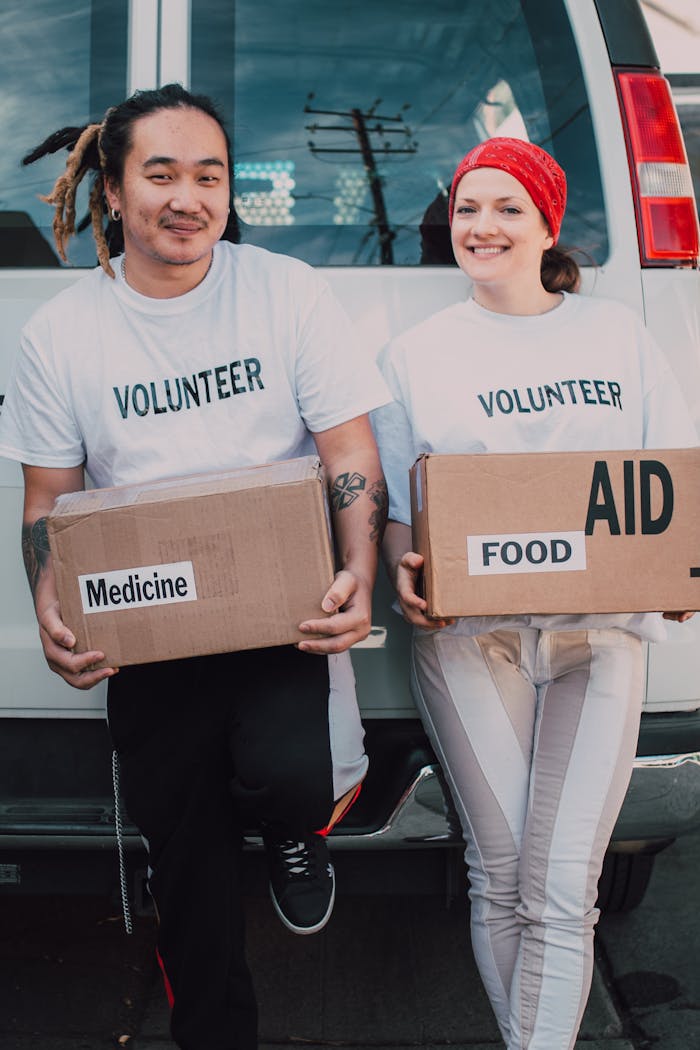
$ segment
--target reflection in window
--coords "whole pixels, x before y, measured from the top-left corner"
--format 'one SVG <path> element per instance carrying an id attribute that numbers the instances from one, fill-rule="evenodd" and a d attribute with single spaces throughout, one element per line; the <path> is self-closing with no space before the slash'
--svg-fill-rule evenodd
<path id="1" fill-rule="evenodd" d="M 481 138 L 486 139 L 494 136 L 511 137 L 525 140 L 529 140 L 528 131 L 509 84 L 505 80 L 500 80 L 487 91 L 484 100 L 476 107 L 474 117 L 476 125 L 479 129 Z"/>
<path id="2" fill-rule="evenodd" d="M 294 172 L 294 163 L 290 161 L 242 163 L 235 165 L 235 191 L 234 202 L 239 220 L 252 226 L 291 225 L 294 220 L 292 212 L 295 202 L 293 191 L 295 187 Z"/>
<path id="3" fill-rule="evenodd" d="M 580 65 L 562 0 L 493 0 L 486 19 L 482 5 L 461 0 L 335 0 L 301 0 L 293 6 L 284 0 L 192 0 L 192 89 L 211 94 L 223 104 L 233 130 L 236 185 L 243 240 L 299 256 L 316 265 L 452 263 L 446 228 L 448 184 L 457 162 L 468 149 L 491 134 L 522 136 L 551 150 L 569 174 L 570 202 L 562 238 L 602 262 L 608 249 L 596 150 Z M 258 164 L 261 171 L 287 170 L 294 184 L 275 198 L 271 180 L 250 175 Z"/>
<path id="4" fill-rule="evenodd" d="M 338 225 L 357 225 L 362 223 L 364 216 L 371 214 L 367 199 L 368 193 L 368 182 L 365 170 L 354 168 L 341 168 L 336 175 L 334 185 L 336 194 L 333 201 L 335 209 L 333 217 L 334 223 Z"/>
<path id="5" fill-rule="evenodd" d="M 37 197 L 48 192 L 65 164 L 66 152 L 43 159 L 24 169 L 20 158 L 57 128 L 101 119 L 108 106 L 124 98 L 126 79 L 126 33 L 128 0 L 61 0 L 24 0 L 0 21 L 0 135 L 4 146 L 0 154 L 0 266 L 57 266 L 61 265 L 54 248 L 51 228 L 53 209 Z M 73 265 L 91 266 L 96 264 L 94 245 L 89 229 L 70 243 L 70 255 Z M 82 187 L 77 204 L 78 217 L 87 211 L 87 187 Z"/>

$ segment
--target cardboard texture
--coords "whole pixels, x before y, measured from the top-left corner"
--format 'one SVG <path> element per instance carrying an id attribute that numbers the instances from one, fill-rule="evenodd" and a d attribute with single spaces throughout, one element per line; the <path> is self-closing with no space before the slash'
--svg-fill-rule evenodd
<path id="1" fill-rule="evenodd" d="M 447 616 L 531 613 L 571 613 L 697 610 L 700 606 L 700 449 L 520 454 L 423 455 L 410 471 L 414 549 L 424 556 L 424 588 L 430 616 Z"/>
<path id="2" fill-rule="evenodd" d="M 335 574 L 325 480 L 319 459 L 311 456 L 278 463 L 220 473 L 69 494 L 59 497 L 47 523 L 63 619 L 78 637 L 77 651 L 100 650 L 105 653 L 105 666 L 117 666 L 298 642 L 303 636 L 297 629 L 302 620 L 324 616 L 320 603 Z"/>

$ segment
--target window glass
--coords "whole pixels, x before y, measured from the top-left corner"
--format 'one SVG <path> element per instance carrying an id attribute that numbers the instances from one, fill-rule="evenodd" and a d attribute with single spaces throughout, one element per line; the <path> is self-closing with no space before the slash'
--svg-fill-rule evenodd
<path id="1" fill-rule="evenodd" d="M 125 96 L 128 0 L 24 0 L 0 19 L 0 137 L 4 145 L 0 157 L 0 266 L 62 266 L 54 248 L 51 226 L 53 217 L 52 208 L 37 197 L 48 192 L 65 165 L 65 151 L 23 168 L 21 158 L 56 129 L 101 120 L 107 107 Z M 89 229 L 72 240 L 69 249 L 72 265 L 93 266 L 96 262 L 94 244 Z M 78 222 L 87 210 L 87 185 L 79 193 L 76 211 Z"/>
<path id="2" fill-rule="evenodd" d="M 561 243 L 580 248 L 599 263 L 606 259 L 607 245 L 603 201 L 594 139 L 580 64 L 562 0 L 494 0 L 485 15 L 483 4 L 461 0 L 335 0 L 306 0 L 292 5 L 284 0 L 235 0 L 192 0 L 192 86 L 219 99 L 233 128 L 236 206 L 243 240 L 302 257 L 315 265 L 452 263 L 446 225 L 446 197 L 452 172 L 465 151 L 493 133 L 527 138 L 552 151 L 568 173 L 570 194 Z"/>
<path id="3" fill-rule="evenodd" d="M 672 85 L 674 101 L 676 106 L 686 147 L 696 198 L 700 206 L 700 73 L 696 74 L 671 74 L 668 78 Z"/>

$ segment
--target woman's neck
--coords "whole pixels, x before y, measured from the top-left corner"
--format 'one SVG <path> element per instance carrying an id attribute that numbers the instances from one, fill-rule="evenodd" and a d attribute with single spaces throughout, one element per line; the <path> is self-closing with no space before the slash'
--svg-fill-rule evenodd
<path id="1" fill-rule="evenodd" d="M 472 295 L 476 303 L 491 312 L 517 316 L 534 316 L 549 312 L 561 303 L 563 298 L 561 293 L 547 291 L 541 284 L 533 286 L 520 287 L 493 285 L 474 285 Z"/>

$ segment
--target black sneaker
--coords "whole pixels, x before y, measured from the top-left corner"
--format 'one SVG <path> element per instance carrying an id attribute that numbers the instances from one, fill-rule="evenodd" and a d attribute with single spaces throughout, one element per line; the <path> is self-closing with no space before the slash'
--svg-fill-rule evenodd
<path id="1" fill-rule="evenodd" d="M 333 910 L 335 895 L 335 877 L 325 837 L 321 835 L 312 833 L 302 840 L 283 837 L 284 831 L 265 826 L 262 833 L 268 861 L 271 898 L 276 911 L 284 925 L 297 934 L 306 935 L 320 931 L 327 923 Z"/>

